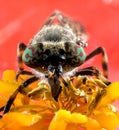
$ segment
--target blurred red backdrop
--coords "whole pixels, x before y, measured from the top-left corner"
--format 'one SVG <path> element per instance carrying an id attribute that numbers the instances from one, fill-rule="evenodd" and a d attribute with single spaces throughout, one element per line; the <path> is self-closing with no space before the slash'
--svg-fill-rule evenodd
<path id="1" fill-rule="evenodd" d="M 95 49 L 95 48 L 99 46 L 103 46 L 106 48 L 109 59 L 109 76 L 110 80 L 115 81 L 119 81 L 119 51 L 118 47 L 119 37 L 119 1 L 117 0 L 19 0 L 21 1 L 13 0 L 9 1 L 7 0 L 3 0 L 5 1 L 0 0 L 0 75 L 2 75 L 2 72 L 6 69 L 13 69 L 17 70 L 17 67 L 16 54 L 18 42 L 22 41 L 28 44 L 29 41 L 32 37 L 39 29 L 46 19 L 53 11 L 57 9 L 67 14 L 74 19 L 81 22 L 86 28 L 89 35 L 89 39 L 88 41 L 89 45 L 86 51 L 88 53 Z M 100 56 L 97 56 L 89 62 L 88 61 L 87 65 L 94 65 L 100 68 L 101 63 Z"/>

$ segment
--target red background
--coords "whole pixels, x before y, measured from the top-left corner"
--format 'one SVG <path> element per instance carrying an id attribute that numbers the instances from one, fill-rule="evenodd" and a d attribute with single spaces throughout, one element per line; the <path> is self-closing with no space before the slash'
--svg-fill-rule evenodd
<path id="1" fill-rule="evenodd" d="M 119 38 L 119 4 L 118 0 L 4 0 L 0 0 L 0 75 L 2 75 L 2 72 L 6 69 L 13 69 L 17 70 L 16 54 L 17 46 L 18 42 L 22 41 L 28 44 L 28 43 L 30 39 L 35 34 L 46 19 L 55 9 L 57 9 L 67 14 L 74 19 L 81 22 L 86 28 L 88 33 L 89 33 L 89 39 L 88 41 L 89 45 L 86 51 L 88 53 L 95 49 L 95 48 L 99 46 L 103 46 L 106 48 L 109 59 L 109 76 L 110 80 L 115 81 L 119 81 L 119 52 L 118 46 Z M 97 56 L 97 57 L 91 60 L 91 62 L 88 62 L 87 65 L 94 65 L 100 68 L 101 61 L 100 56 Z"/>
<path id="2" fill-rule="evenodd" d="M 34 34 L 35 34 L 46 19 L 53 11 L 57 9 L 67 14 L 76 20 L 81 22 L 86 28 L 89 35 L 89 39 L 88 41 L 89 45 L 85 52 L 89 53 L 97 47 L 102 46 L 106 48 L 109 60 L 109 79 L 112 81 L 119 81 L 119 45 L 118 47 L 119 39 L 119 0 L 0 0 L 0 78 L 1 76 L 3 71 L 7 69 L 13 69 L 17 70 L 17 66 L 16 55 L 18 42 L 22 41 L 26 43 L 27 44 Z M 101 60 L 99 55 L 86 64 L 90 66 L 94 65 L 100 68 Z M 119 103 L 116 103 L 119 110 Z"/>

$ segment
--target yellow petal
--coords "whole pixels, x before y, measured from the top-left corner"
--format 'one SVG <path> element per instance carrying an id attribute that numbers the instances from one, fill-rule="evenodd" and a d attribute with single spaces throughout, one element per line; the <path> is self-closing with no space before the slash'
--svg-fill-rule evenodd
<path id="1" fill-rule="evenodd" d="M 79 124 L 69 123 L 68 122 L 66 129 L 64 130 L 84 130 L 82 128 L 77 125 Z"/>
<path id="2" fill-rule="evenodd" d="M 15 82 L 11 82 L 3 81 L 1 79 L 0 84 L 0 107 L 4 105 L 5 105 L 5 104 L 9 98 L 12 93 L 17 89 L 18 85 L 19 84 Z"/>
<path id="3" fill-rule="evenodd" d="M 14 81 L 16 74 L 16 72 L 12 70 L 7 70 L 3 72 L 2 79 L 6 81 Z"/>
<path id="4" fill-rule="evenodd" d="M 67 127 L 69 128 L 68 125 L 72 124 L 72 128 L 70 129 L 68 129 L 69 130 L 75 129 L 73 130 L 77 129 L 78 125 L 76 124 L 81 124 L 87 122 L 88 120 L 86 116 L 78 113 L 75 113 L 71 114 L 70 111 L 63 110 L 59 110 L 54 117 L 50 124 L 49 129 L 50 130 L 67 130 L 67 129 Z"/>
<path id="5" fill-rule="evenodd" d="M 101 127 L 98 121 L 94 120 L 96 119 L 89 118 L 88 122 L 87 122 L 84 124 L 83 125 L 84 128 L 86 128 L 86 130 L 101 130 Z"/>
<path id="6" fill-rule="evenodd" d="M 106 91 L 106 95 L 103 97 L 98 105 L 98 107 L 102 106 L 106 106 L 106 105 L 111 103 L 117 99 L 119 99 L 119 82 L 115 82 L 111 84 L 107 87 Z"/>
<path id="7" fill-rule="evenodd" d="M 3 128 L 4 126 L 4 130 L 47 130 L 48 128 L 47 117 L 44 116 L 44 118 L 41 118 L 43 117 L 37 114 L 20 113 L 17 112 L 10 112 L 8 113 L 1 118 L 0 123 L 1 125 L 1 123 L 5 125 L 2 125 Z M 49 115 L 48 118 L 50 117 Z"/>
<path id="8" fill-rule="evenodd" d="M 83 115 L 79 113 L 72 113 L 70 118 L 70 122 L 74 123 L 78 123 L 81 124 L 87 122 L 88 120 L 87 116 Z"/>
<path id="9" fill-rule="evenodd" d="M 119 125 L 119 120 L 118 115 L 115 114 L 117 113 L 109 112 L 110 111 L 106 112 L 107 111 L 99 113 L 95 115 L 94 114 L 94 118 L 99 122 L 103 129 L 104 128 L 110 130 L 116 130 L 116 129 Z"/>
<path id="10" fill-rule="evenodd" d="M 14 123 L 17 123 L 17 125 L 25 126 L 29 126 L 37 122 L 41 117 L 40 116 L 36 114 L 37 115 L 33 114 L 35 115 L 32 114 L 24 113 L 12 112 L 11 112 L 7 113 L 7 114 L 3 116 L 3 119 L 4 121 L 9 123 L 10 121 L 14 126 Z"/>
<path id="11" fill-rule="evenodd" d="M 66 120 L 65 122 L 66 118 L 70 118 L 70 112 L 68 111 L 63 110 L 59 110 L 56 114 L 52 121 L 51 122 L 49 128 L 49 130 L 65 130 L 67 125 L 67 123 Z"/>
<path id="12" fill-rule="evenodd" d="M 107 89 L 107 96 L 112 100 L 114 100 L 119 99 L 119 82 L 115 82 L 111 84 L 110 84 Z"/>

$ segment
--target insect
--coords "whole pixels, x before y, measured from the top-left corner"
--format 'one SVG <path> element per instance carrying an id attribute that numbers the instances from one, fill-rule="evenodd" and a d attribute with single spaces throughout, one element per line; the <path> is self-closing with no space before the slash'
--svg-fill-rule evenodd
<path id="1" fill-rule="evenodd" d="M 33 76 L 32 77 L 23 82 L 13 94 L 12 94 L 4 108 L 4 114 L 8 112 L 9 111 L 12 104 L 18 93 L 19 92 L 20 92 L 30 84 L 40 79 L 40 80 L 45 79 L 47 83 L 51 86 L 51 92 L 53 97 L 57 102 L 59 94 L 62 90 L 61 86 L 60 85 L 61 81 L 67 88 L 69 86 L 68 85 L 66 81 L 67 76 L 70 77 L 81 75 L 90 75 L 90 76 L 94 75 L 99 76 L 99 74 L 95 68 L 96 67 L 88 67 L 80 70 L 78 66 L 82 65 L 84 63 L 98 54 L 102 54 L 102 63 L 103 75 L 104 75 L 103 79 L 105 79 L 108 77 L 108 66 L 106 53 L 104 48 L 103 47 L 99 47 L 89 54 L 87 56 L 84 50 L 84 49 L 88 44 L 86 43 L 87 39 L 86 36 L 87 38 L 86 32 L 83 26 L 79 23 L 74 21 L 70 18 L 64 15 L 60 12 L 59 11 L 55 11 L 46 21 L 43 25 L 38 33 L 32 38 L 30 42 L 27 47 L 24 43 L 20 43 L 18 47 L 18 66 L 19 70 L 16 79 L 22 74 L 29 75 Z M 32 69 L 32 72 L 26 71 L 24 68 L 24 64 Z M 109 82 L 106 82 L 108 80 L 105 80 L 105 84 L 109 84 Z"/>

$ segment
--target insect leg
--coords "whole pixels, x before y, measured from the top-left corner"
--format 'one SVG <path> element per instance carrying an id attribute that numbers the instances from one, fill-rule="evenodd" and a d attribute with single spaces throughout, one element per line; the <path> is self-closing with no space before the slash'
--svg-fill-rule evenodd
<path id="1" fill-rule="evenodd" d="M 75 76 L 82 75 L 86 75 L 89 76 L 87 75 L 92 76 L 99 76 L 100 72 L 99 71 L 96 67 L 92 66 L 89 67 L 85 68 L 84 68 L 80 70 L 81 69 L 76 69 L 74 74 Z"/>
<path id="2" fill-rule="evenodd" d="M 10 109 L 12 104 L 13 104 L 14 101 L 18 93 L 20 92 L 26 87 L 30 84 L 38 80 L 39 80 L 39 78 L 34 76 L 35 77 L 32 77 L 23 82 L 16 90 L 10 97 L 8 101 L 7 102 L 6 106 L 4 107 L 3 114 L 7 113 L 7 111 L 8 113 Z"/>
<path id="3" fill-rule="evenodd" d="M 108 85 L 112 82 L 108 81 L 108 79 L 104 77 L 96 67 L 92 66 L 90 67 L 84 68 L 80 70 L 79 68 L 78 70 L 78 68 L 74 70 L 72 75 L 71 76 L 71 77 L 80 75 L 84 76 L 82 75 L 92 76 L 96 76 L 98 80 L 99 78 L 101 80 L 107 85 Z"/>
<path id="4" fill-rule="evenodd" d="M 86 61 L 97 55 L 101 53 L 102 55 L 102 64 L 103 74 L 107 79 L 108 77 L 108 64 L 107 55 L 105 49 L 103 47 L 99 47 L 96 49 L 88 55 L 87 56 L 85 60 Z"/>
<path id="5" fill-rule="evenodd" d="M 20 71 L 17 73 L 15 78 L 16 80 L 17 81 L 20 75 L 25 75 L 32 76 L 33 75 L 32 72 L 24 70 L 22 71 Z"/>

